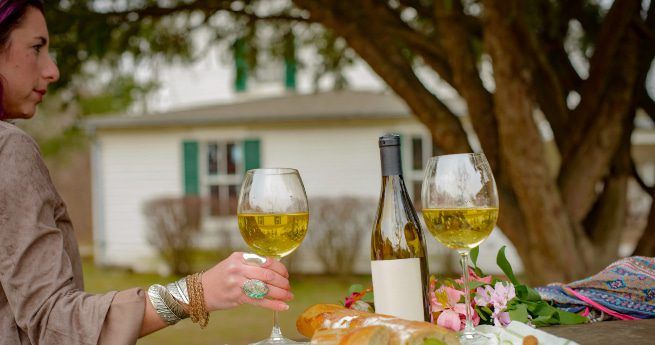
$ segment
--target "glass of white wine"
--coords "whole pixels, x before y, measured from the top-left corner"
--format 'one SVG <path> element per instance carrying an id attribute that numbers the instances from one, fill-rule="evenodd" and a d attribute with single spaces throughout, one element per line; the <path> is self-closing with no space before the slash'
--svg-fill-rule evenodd
<path id="1" fill-rule="evenodd" d="M 483 153 L 469 153 L 438 156 L 430 158 L 427 165 L 422 186 L 422 199 L 423 215 L 429 232 L 440 242 L 446 246 L 459 252 L 463 276 L 464 293 L 466 306 L 466 322 L 465 327 L 460 336 L 461 344 L 489 344 L 491 339 L 476 331 L 471 320 L 471 308 L 469 286 L 468 260 L 470 250 L 480 244 L 489 236 L 495 225 L 498 215 L 499 204 L 497 190 L 494 178 L 487 160 Z"/>
<path id="2" fill-rule="evenodd" d="M 293 252 L 301 243 L 306 236 L 309 218 L 308 203 L 303 183 L 297 170 L 286 168 L 254 169 L 247 172 L 243 181 L 239 197 L 237 213 L 240 232 L 244 240 L 253 252 L 259 255 L 279 259 Z M 278 321 L 278 314 L 274 311 L 274 325 L 269 338 L 255 343 L 259 345 L 274 344 L 299 344 L 282 336 Z"/>

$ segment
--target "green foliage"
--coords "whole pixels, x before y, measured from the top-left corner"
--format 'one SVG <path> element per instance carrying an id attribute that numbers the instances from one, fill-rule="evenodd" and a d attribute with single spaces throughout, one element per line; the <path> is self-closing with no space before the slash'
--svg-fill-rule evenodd
<path id="1" fill-rule="evenodd" d="M 81 147 L 84 145 L 86 137 L 81 129 L 76 126 L 72 126 L 65 129 L 62 133 L 40 141 L 39 145 L 43 156 L 46 157 L 55 157 L 60 155 L 73 147 Z"/>
<path id="2" fill-rule="evenodd" d="M 511 265 L 507 259 L 505 255 L 505 250 L 506 246 L 503 246 L 499 251 L 497 255 L 497 264 L 505 274 L 508 278 L 514 285 L 518 285 L 519 283 L 513 272 Z"/>
<path id="3" fill-rule="evenodd" d="M 505 245 L 497 252 L 497 264 L 508 278 L 514 286 L 516 297 L 508 303 L 507 309 L 510 319 L 526 323 L 531 323 L 537 327 L 553 325 L 564 325 L 584 323 L 588 321 L 585 317 L 556 308 L 548 302 L 543 300 L 537 291 L 527 285 L 521 284 L 514 274 L 513 269 L 505 254 Z M 493 324 L 493 312 L 489 307 L 483 306 L 475 306 L 476 311 L 480 317 L 483 324 Z M 471 252 L 472 262 L 476 264 L 479 249 L 476 246 Z M 477 287 L 487 285 L 477 281 L 475 281 L 470 284 L 471 291 L 475 291 Z M 475 265 L 476 274 L 481 277 L 486 275 Z M 493 287 L 498 282 L 504 281 L 497 278 L 493 278 L 491 284 Z M 458 289 L 462 289 L 457 285 L 449 285 Z"/>
<path id="4" fill-rule="evenodd" d="M 153 82 L 145 83 L 139 83 L 130 75 L 118 75 L 108 82 L 101 93 L 80 96 L 79 101 L 81 116 L 123 112 L 128 108 L 136 101 L 143 98 L 151 91 L 157 87 L 157 83 Z"/>
<path id="5" fill-rule="evenodd" d="M 471 249 L 469 254 L 471 259 L 472 264 L 473 262 L 474 267 L 477 267 L 477 261 L 479 254 L 479 246 L 474 247 L 476 248 Z"/>

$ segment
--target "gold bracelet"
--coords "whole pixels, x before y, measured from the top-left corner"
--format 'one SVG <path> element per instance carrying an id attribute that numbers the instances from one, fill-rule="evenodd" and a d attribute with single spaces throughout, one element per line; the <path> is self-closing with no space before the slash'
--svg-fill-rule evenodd
<path id="1" fill-rule="evenodd" d="M 195 323 L 198 323 L 200 327 L 204 329 L 207 325 L 209 321 L 209 314 L 206 308 L 202 283 L 202 271 L 188 276 L 186 280 L 189 297 L 189 312 L 191 320 Z"/>

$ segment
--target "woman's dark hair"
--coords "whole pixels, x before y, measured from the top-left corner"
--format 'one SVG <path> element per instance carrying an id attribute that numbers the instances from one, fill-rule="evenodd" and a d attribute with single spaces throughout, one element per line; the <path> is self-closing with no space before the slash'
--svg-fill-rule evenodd
<path id="1" fill-rule="evenodd" d="M 4 51 L 7 47 L 11 33 L 16 27 L 20 25 L 28 7 L 32 7 L 38 9 L 43 13 L 44 9 L 42 0 L 0 0 L 0 52 Z M 5 116 L 2 104 L 3 96 L 3 86 L 1 81 L 0 84 L 0 121 Z M 0 74 L 0 79 L 3 79 L 1 75 Z"/>

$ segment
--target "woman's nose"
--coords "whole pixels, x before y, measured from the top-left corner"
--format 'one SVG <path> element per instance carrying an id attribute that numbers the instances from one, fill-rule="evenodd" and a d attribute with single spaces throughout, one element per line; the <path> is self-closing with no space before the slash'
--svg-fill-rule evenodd
<path id="1" fill-rule="evenodd" d="M 46 65 L 43 71 L 43 77 L 50 83 L 57 81 L 60 77 L 59 70 L 55 62 L 52 57 L 48 56 L 47 60 Z"/>

